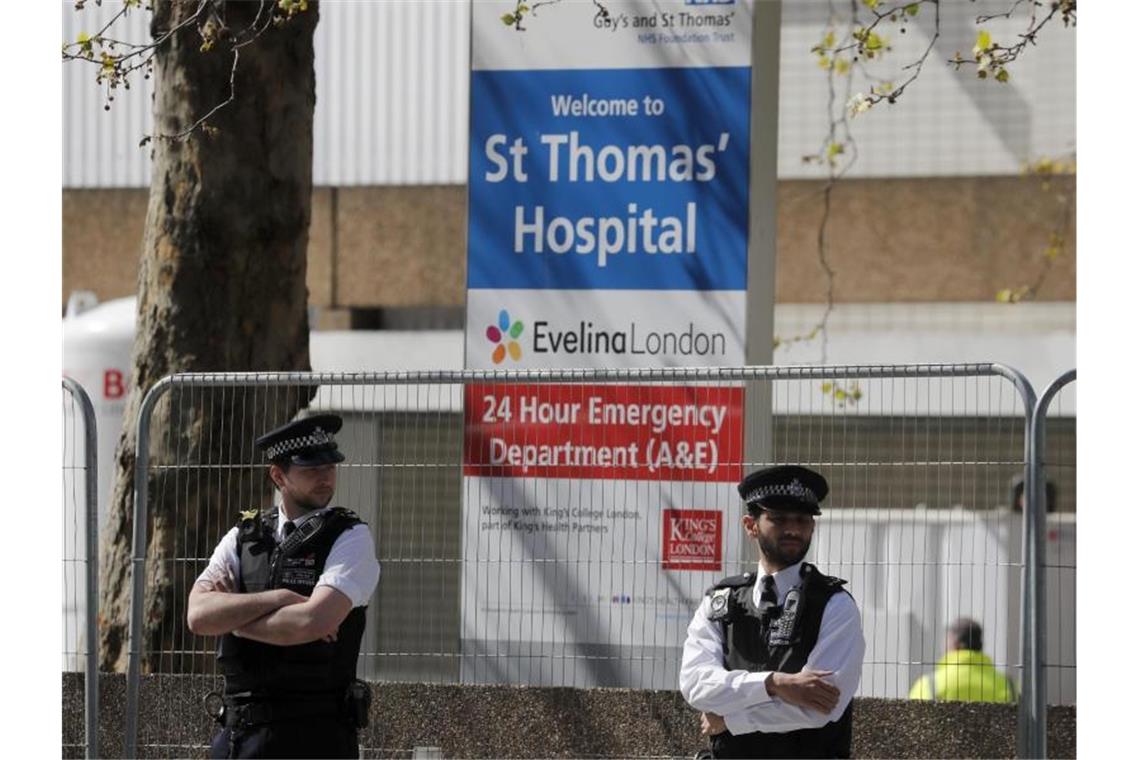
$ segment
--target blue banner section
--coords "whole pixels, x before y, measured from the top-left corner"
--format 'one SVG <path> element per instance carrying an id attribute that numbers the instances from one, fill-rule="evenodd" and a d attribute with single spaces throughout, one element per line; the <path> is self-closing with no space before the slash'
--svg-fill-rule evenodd
<path id="1" fill-rule="evenodd" d="M 747 270 L 750 68 L 490 71 L 472 71 L 469 183 L 468 288 L 691 290 L 745 290 Z"/>

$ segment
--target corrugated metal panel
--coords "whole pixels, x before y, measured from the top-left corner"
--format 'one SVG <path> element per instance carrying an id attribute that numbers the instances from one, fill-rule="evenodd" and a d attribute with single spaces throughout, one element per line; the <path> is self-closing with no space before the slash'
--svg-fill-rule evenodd
<path id="1" fill-rule="evenodd" d="M 438 0 L 431 2 L 323 2 L 317 34 L 317 110 L 315 120 L 314 177 L 321 185 L 444 184 L 466 181 L 467 87 L 469 51 L 469 7 L 465 0 Z"/>
<path id="2" fill-rule="evenodd" d="M 470 4 L 465 0 L 323 0 L 316 38 L 317 106 L 315 119 L 314 180 L 319 185 L 459 184 L 466 181 Z M 1075 150 L 1075 33 L 1054 24 L 1015 66 L 1009 85 L 977 80 L 967 69 L 957 74 L 945 62 L 957 50 L 970 51 L 976 14 L 1007 11 L 1007 0 L 980 0 L 966 8 L 946 8 L 941 38 L 919 81 L 895 107 L 881 106 L 851 122 L 861 157 L 851 176 L 922 176 L 1016 174 L 1024 161 L 1043 156 L 1058 156 Z M 64 67 L 64 185 L 71 187 L 143 186 L 149 183 L 148 152 L 136 146 L 150 127 L 150 90 L 142 85 L 118 95 L 110 112 L 104 112 L 102 96 L 94 84 L 94 68 L 70 63 Z M 788 179 L 825 176 L 822 168 L 802 163 L 802 156 L 816 153 L 827 135 L 827 80 L 809 49 L 821 38 L 830 13 L 827 0 L 785 1 L 781 53 L 779 176 Z M 921 16 L 906 35 L 891 33 L 892 51 L 882 73 L 891 77 L 929 43 L 929 23 Z M 118 10 L 114 0 L 75 14 L 67 1 L 64 35 L 69 40 Z M 987 25 L 997 40 L 1014 39 L 1020 22 L 996 20 Z M 134 13 L 124 35 L 145 40 L 148 14 Z M 498 11 L 499 2 L 487 2 L 486 9 Z"/>
<path id="3" fill-rule="evenodd" d="M 152 129 L 151 98 L 153 91 L 150 80 L 135 76 L 130 90 L 116 90 L 110 110 L 104 110 L 107 95 L 106 88 L 95 83 L 98 65 L 84 62 L 71 62 L 63 64 L 63 183 L 65 187 L 129 187 L 149 185 L 150 147 L 139 148 L 141 137 Z M 74 2 L 67 0 L 63 14 L 63 41 L 74 41 L 82 31 L 92 35 L 104 26 L 121 8 L 121 4 L 109 0 L 100 6 L 90 2 L 82 12 L 73 11 Z M 150 13 L 131 11 L 115 25 L 116 39 L 148 40 Z"/>
<path id="4" fill-rule="evenodd" d="M 317 103 L 314 127 L 314 181 L 319 185 L 442 184 L 466 181 L 467 87 L 469 52 L 469 6 L 466 0 L 401 1 L 326 1 L 321 4 L 316 36 Z M 136 147 L 151 127 L 151 87 L 139 77 L 133 89 L 117 94 L 110 111 L 103 111 L 103 93 L 94 83 L 96 67 L 72 63 L 64 65 L 64 185 L 68 187 L 110 187 L 149 185 L 149 150 Z M 108 21 L 122 5 L 106 0 L 101 7 L 90 3 L 81 13 L 65 7 L 64 39 L 73 41 L 81 31 L 92 33 Z M 135 11 L 118 30 L 120 39 L 147 40 L 149 14 Z"/>
<path id="5" fill-rule="evenodd" d="M 850 176 L 873 177 L 910 176 L 959 176 L 1017 174 L 1026 161 L 1046 156 L 1058 157 L 1075 152 L 1076 108 L 1076 34 L 1053 22 L 1010 68 L 1011 78 L 1007 84 L 978 79 L 971 65 L 956 72 L 947 62 L 959 51 L 969 57 L 978 31 L 976 16 L 1009 11 L 1011 3 L 1001 0 L 978 0 L 974 2 L 943 3 L 940 33 L 918 79 L 895 105 L 883 104 L 850 120 L 851 133 L 857 144 L 858 161 Z M 821 70 L 811 49 L 825 35 L 830 11 L 828 0 L 798 0 L 784 3 L 781 37 L 781 70 L 778 173 L 783 178 L 824 177 L 825 169 L 802 163 L 803 156 L 817 154 L 828 135 L 828 91 L 826 71 Z M 925 5 L 903 34 L 899 26 L 886 23 L 879 28 L 891 50 L 882 58 L 859 64 L 868 74 L 899 85 L 910 75 L 899 68 L 918 59 L 931 43 L 934 28 L 932 8 Z M 996 41 L 1011 45 L 1026 28 L 1028 5 L 1010 19 L 993 19 L 984 25 Z M 839 78 L 836 103 L 845 106 L 849 95 L 873 86 L 860 77 L 848 93 L 845 79 Z M 850 18 L 847 3 L 834 3 L 838 17 L 834 30 L 841 36 L 846 28 L 841 19 Z"/>

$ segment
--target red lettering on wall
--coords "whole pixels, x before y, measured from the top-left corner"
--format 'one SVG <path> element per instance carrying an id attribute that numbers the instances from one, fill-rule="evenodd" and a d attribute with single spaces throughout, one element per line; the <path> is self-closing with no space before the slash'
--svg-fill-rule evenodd
<path id="1" fill-rule="evenodd" d="M 126 393 L 126 387 L 122 372 L 115 369 L 109 369 L 104 371 L 103 388 L 103 395 L 105 399 L 119 399 Z"/>

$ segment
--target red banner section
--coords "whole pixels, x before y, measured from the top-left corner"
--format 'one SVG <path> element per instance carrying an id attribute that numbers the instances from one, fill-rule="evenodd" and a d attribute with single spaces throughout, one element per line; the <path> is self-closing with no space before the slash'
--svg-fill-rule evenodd
<path id="1" fill-rule="evenodd" d="M 464 473 L 468 476 L 724 482 L 737 482 L 741 476 L 743 434 L 743 389 L 739 387 L 637 386 L 554 384 L 479 384 L 466 387 Z"/>
<path id="2" fill-rule="evenodd" d="M 665 509 L 663 513 L 662 556 L 662 568 L 668 570 L 687 570 L 720 571 L 722 558 L 722 513 L 714 510 L 683 510 Z"/>

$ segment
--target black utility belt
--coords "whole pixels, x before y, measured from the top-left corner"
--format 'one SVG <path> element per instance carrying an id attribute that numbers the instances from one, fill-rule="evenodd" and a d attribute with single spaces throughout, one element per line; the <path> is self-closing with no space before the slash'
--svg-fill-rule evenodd
<path id="1" fill-rule="evenodd" d="M 349 717 L 340 700 L 327 699 L 318 701 L 308 700 L 299 703 L 283 702 L 245 702 L 225 701 L 221 717 L 225 727 L 232 727 L 241 725 L 250 726 L 301 719 Z"/>
<path id="2" fill-rule="evenodd" d="M 227 728 L 254 726 L 303 719 L 330 718 L 344 719 L 357 728 L 366 728 L 368 724 L 368 714 L 371 701 L 371 692 L 366 683 L 354 680 L 343 694 L 301 694 L 276 696 L 263 698 L 222 696 L 215 692 L 208 694 L 204 701 L 207 712 L 219 723 Z"/>

